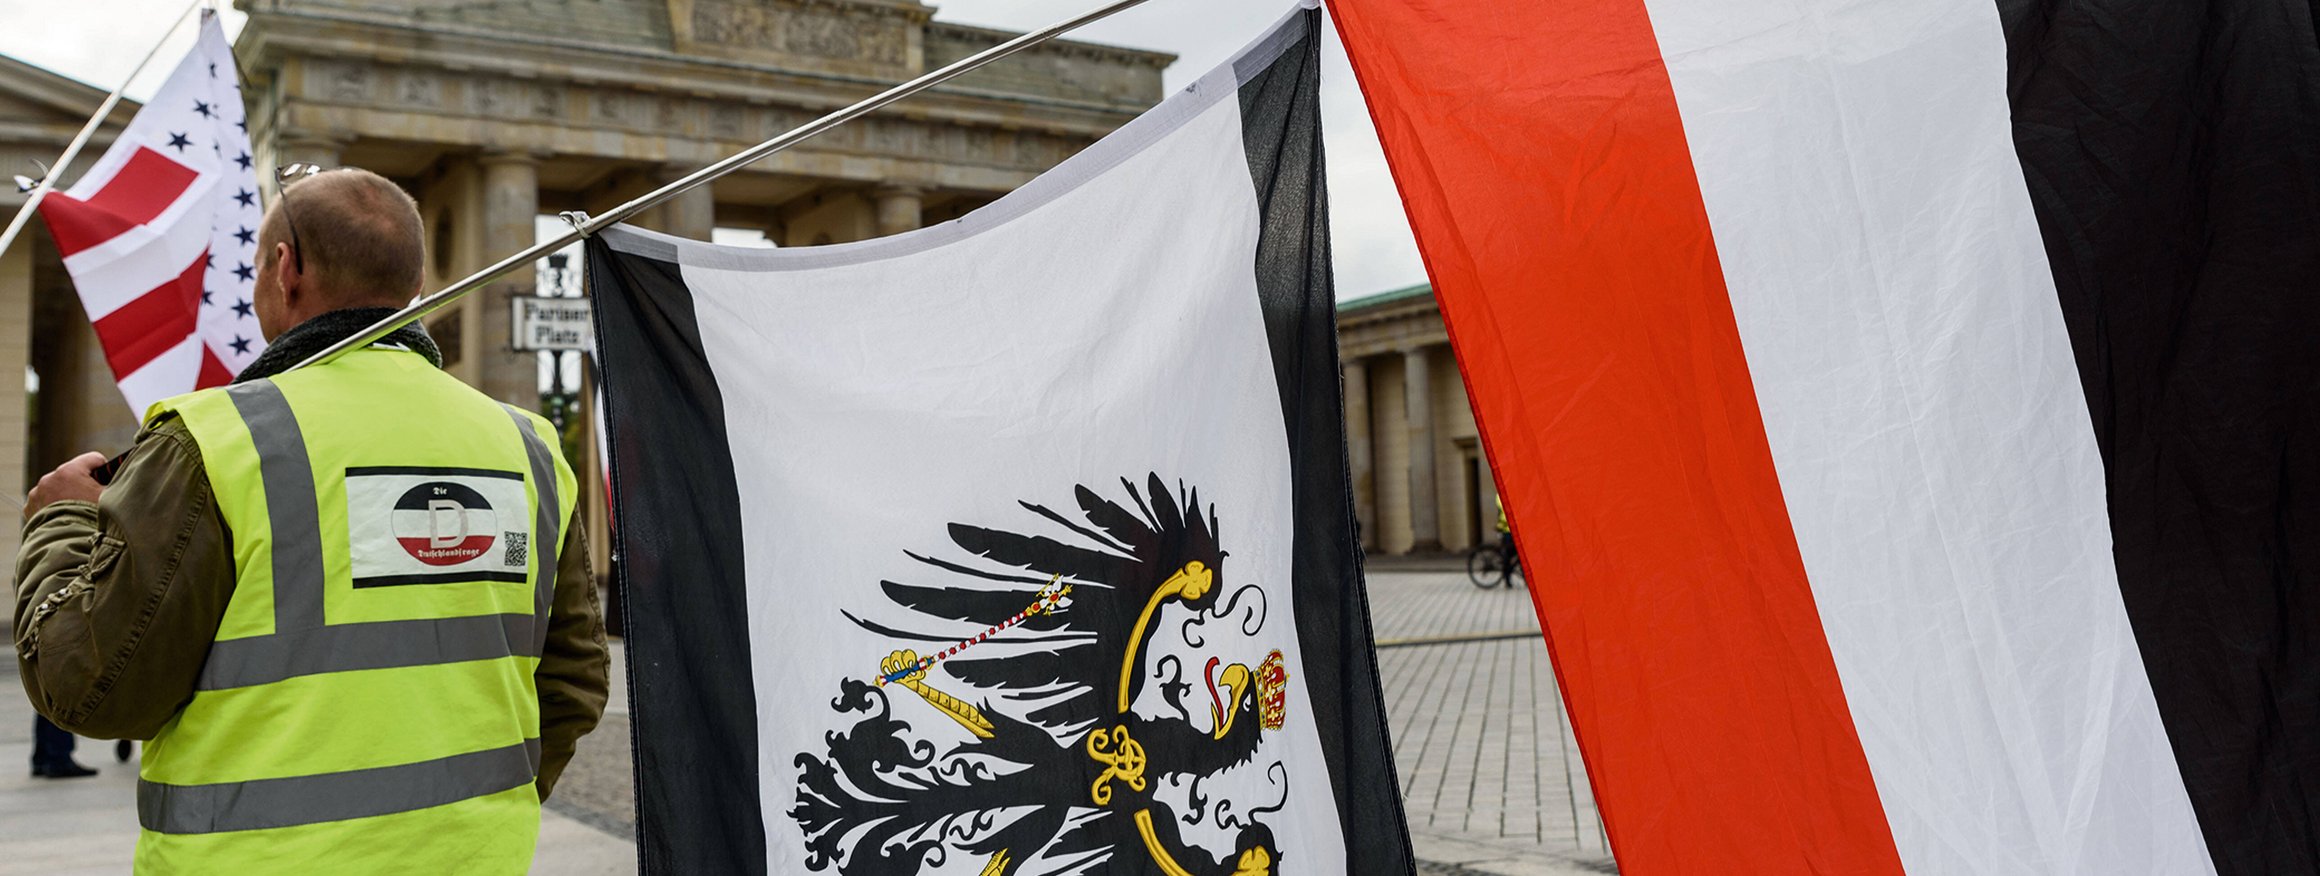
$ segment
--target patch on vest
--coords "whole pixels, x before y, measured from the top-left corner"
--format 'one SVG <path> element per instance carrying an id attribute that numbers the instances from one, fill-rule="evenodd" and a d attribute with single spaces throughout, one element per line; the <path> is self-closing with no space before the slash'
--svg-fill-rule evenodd
<path id="1" fill-rule="evenodd" d="M 529 501 L 521 473 L 482 469 L 425 467 L 371 467 L 346 469 L 346 488 L 353 587 L 492 581 L 524 583 L 527 579 Z"/>

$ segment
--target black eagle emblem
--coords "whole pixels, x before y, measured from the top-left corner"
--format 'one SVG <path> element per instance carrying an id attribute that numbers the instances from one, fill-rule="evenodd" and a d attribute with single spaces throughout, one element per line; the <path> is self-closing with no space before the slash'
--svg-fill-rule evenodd
<path id="1" fill-rule="evenodd" d="M 797 801 L 789 813 L 805 833 L 808 867 L 855 876 L 883 876 L 980 866 L 982 876 L 1142 873 L 1166 876 L 1272 876 L 1285 862 L 1268 819 L 1287 805 L 1288 775 L 1283 760 L 1263 755 L 1262 740 L 1285 722 L 1287 674 L 1281 652 L 1255 653 L 1269 610 L 1261 587 L 1231 582 L 1214 506 L 1203 509 L 1197 490 L 1170 490 L 1153 474 L 1142 490 L 1125 478 L 1118 500 L 1078 485 L 1076 516 L 1020 501 L 1038 535 L 953 522 L 948 529 L 956 551 L 906 554 L 928 578 L 915 582 L 880 581 L 887 602 L 844 613 L 845 620 L 899 645 L 879 666 L 840 680 L 831 706 L 849 725 L 825 735 L 826 753 L 798 755 Z M 1235 799 L 1219 787 L 1263 787 L 1262 800 Z"/>

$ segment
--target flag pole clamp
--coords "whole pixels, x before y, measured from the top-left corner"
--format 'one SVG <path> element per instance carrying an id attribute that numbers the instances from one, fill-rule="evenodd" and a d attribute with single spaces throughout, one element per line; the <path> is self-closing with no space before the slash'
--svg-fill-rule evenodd
<path id="1" fill-rule="evenodd" d="M 51 167 L 37 159 L 29 159 L 41 171 L 38 177 L 29 178 L 22 175 L 16 175 L 13 179 L 18 188 L 18 193 L 27 193 L 46 184 L 54 175 Z"/>

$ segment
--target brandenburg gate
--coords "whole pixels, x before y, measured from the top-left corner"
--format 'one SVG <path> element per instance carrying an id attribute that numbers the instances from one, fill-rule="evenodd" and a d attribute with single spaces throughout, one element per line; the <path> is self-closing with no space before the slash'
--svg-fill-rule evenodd
<path id="1" fill-rule="evenodd" d="M 429 289 L 454 281 L 538 240 L 538 219 L 567 211 L 599 212 L 707 164 L 907 79 L 1006 40 L 1013 33 L 932 20 L 933 6 L 899 0 L 239 0 L 249 20 L 235 41 L 259 169 L 294 163 L 364 167 L 398 181 L 418 199 L 427 228 Z M 1171 55 L 1060 40 L 1024 52 L 781 153 L 646 212 L 636 224 L 700 240 L 719 230 L 753 232 L 782 247 L 843 243 L 947 221 L 995 200 L 1157 103 Z M 498 399 L 531 407 L 541 401 L 539 354 L 511 348 L 512 297 L 534 295 L 535 273 L 521 270 L 429 320 L 452 373 Z M 116 453 L 127 446 L 135 424 L 110 384 L 91 336 L 30 353 L 35 372 L 72 375 L 71 400 L 44 396 L 26 469 L 42 472 L 84 446 Z M 33 320 L 0 314 L 12 337 L 88 329 L 71 296 L 51 247 L 31 256 Z M 600 574 L 605 571 L 601 496 L 592 485 L 589 506 Z M 575 469 L 592 471 L 596 460 L 575 458 Z M 594 441 L 568 443 L 592 457 Z"/>

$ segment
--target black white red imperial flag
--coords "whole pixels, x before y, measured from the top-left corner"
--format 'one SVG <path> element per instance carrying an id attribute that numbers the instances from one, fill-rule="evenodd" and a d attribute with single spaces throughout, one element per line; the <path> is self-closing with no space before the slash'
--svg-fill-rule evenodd
<path id="1" fill-rule="evenodd" d="M 1512 522 L 1621 872 L 1652 874 L 2307 874 L 2320 872 L 2320 39 L 2309 0 L 2152 3 L 2129 0 L 1330 0 L 1430 271 Z"/>
<path id="2" fill-rule="evenodd" d="M 606 385 L 639 775 L 640 853 L 646 873 L 1246 876 L 1410 872 L 1410 856 L 1380 706 L 1349 493 L 1336 358 L 1317 96 L 1319 11 L 1297 11 L 1239 57 L 1027 186 L 958 221 L 868 242 L 805 249 L 739 250 L 618 228 L 589 241 Z"/>

